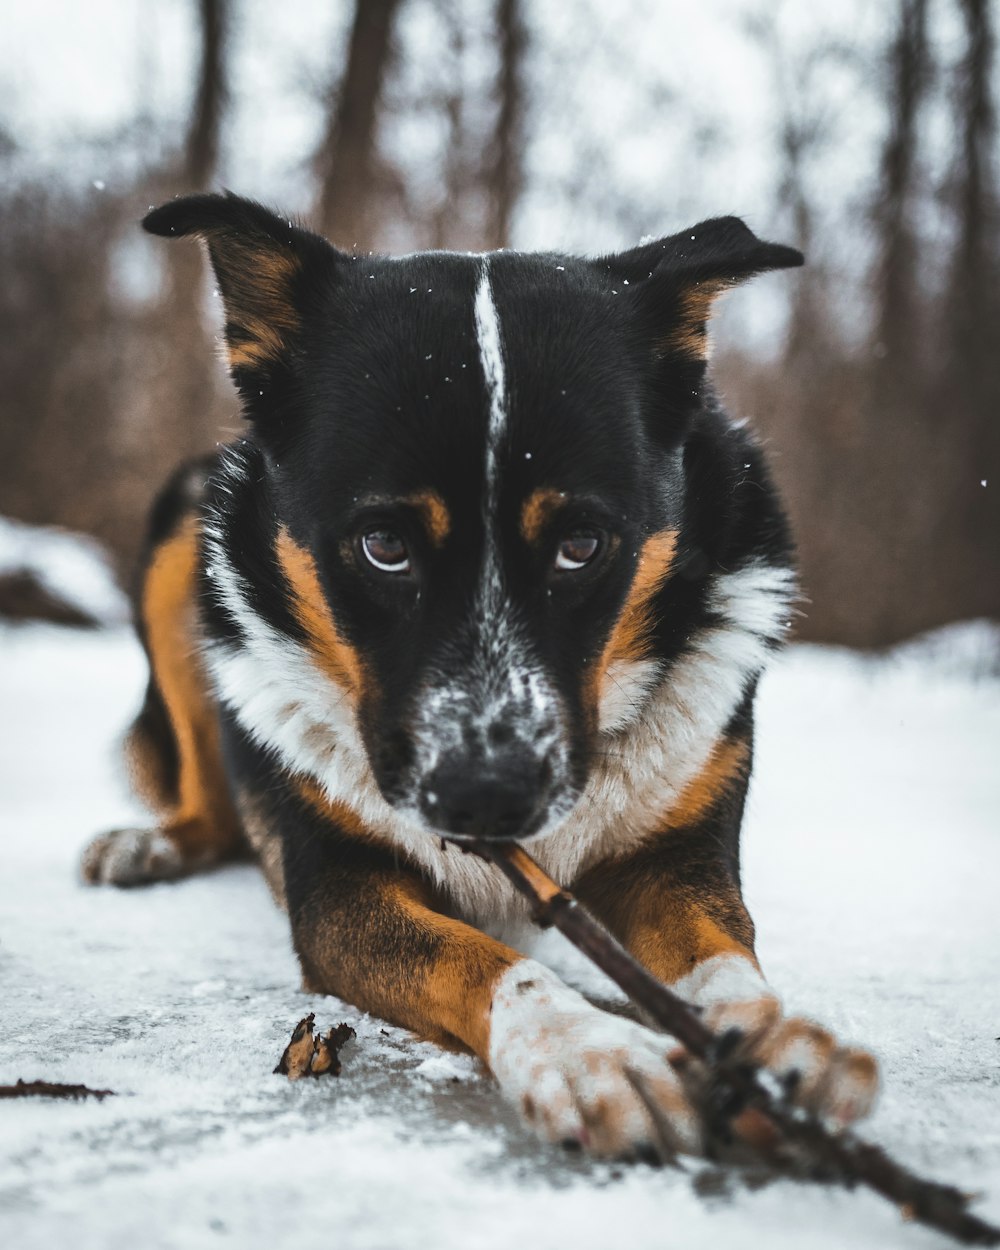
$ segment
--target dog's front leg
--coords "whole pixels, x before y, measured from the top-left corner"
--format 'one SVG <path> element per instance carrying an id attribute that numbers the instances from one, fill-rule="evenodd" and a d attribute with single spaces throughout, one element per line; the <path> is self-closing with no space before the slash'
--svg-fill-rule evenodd
<path id="1" fill-rule="evenodd" d="M 638 960 L 685 999 L 703 1008 L 705 1022 L 718 1033 L 737 1027 L 744 1035 L 745 1054 L 785 1078 L 797 1102 L 844 1125 L 867 1114 L 874 1101 L 878 1084 L 876 1060 L 866 1051 L 839 1044 L 832 1034 L 809 1019 L 784 1016 L 778 996 L 763 978 L 754 950 L 754 926 L 744 904 L 731 860 L 716 824 L 667 831 L 629 859 L 592 871 L 577 885 L 577 893 L 608 926 Z"/>
<path id="2" fill-rule="evenodd" d="M 329 834 L 285 847 L 287 896 L 297 950 L 309 990 L 334 993 L 365 1009 L 446 1045 L 469 1047 L 491 1068 L 505 1096 L 543 1139 L 579 1145 L 599 1155 L 624 1156 L 649 1153 L 656 1138 L 647 1107 L 634 1086 L 637 1073 L 646 1096 L 655 1099 L 679 1149 L 693 1151 L 699 1147 L 698 1123 L 666 1055 L 675 1043 L 647 1028 L 596 1009 L 547 968 L 473 928 L 442 913 L 427 884 L 394 864 L 392 856 L 373 844 Z"/>

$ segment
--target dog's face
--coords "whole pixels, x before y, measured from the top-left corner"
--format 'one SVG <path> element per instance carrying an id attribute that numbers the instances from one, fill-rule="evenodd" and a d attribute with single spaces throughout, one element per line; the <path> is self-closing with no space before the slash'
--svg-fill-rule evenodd
<path id="1" fill-rule="evenodd" d="M 374 776 L 385 798 L 438 834 L 527 838 L 565 817 L 578 797 L 605 732 L 628 723 L 658 672 L 651 648 L 652 602 L 675 561 L 685 502 L 684 438 L 702 397 L 708 308 L 721 288 L 761 270 L 800 263 L 798 252 L 759 242 L 741 223 L 726 218 L 616 256 L 594 261 L 562 256 L 421 254 L 397 259 L 351 256 L 236 197 L 199 197 L 169 204 L 146 220 L 161 235 L 198 233 L 207 239 L 226 307 L 229 362 L 266 461 L 279 521 L 274 553 L 311 637 L 324 639 L 325 665 L 354 707 Z"/>

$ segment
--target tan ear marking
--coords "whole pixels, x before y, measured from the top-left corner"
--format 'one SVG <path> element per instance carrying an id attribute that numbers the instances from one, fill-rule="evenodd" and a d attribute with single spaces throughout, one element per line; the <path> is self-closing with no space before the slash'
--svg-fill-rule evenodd
<path id="1" fill-rule="evenodd" d="M 708 331 L 708 324 L 715 300 L 731 286 L 723 280 L 704 281 L 685 290 L 680 297 L 675 326 L 659 345 L 661 354 L 680 355 L 697 360 L 707 360 L 710 354 L 710 341 Z"/>
<path id="2" fill-rule="evenodd" d="M 229 367 L 234 370 L 240 368 L 255 368 L 266 362 L 279 359 L 286 347 L 283 338 L 272 326 L 258 319 L 246 317 L 238 325 L 239 337 L 238 340 L 230 329 L 227 344 L 227 354 Z"/>
<path id="3" fill-rule="evenodd" d="M 286 350 L 286 337 L 299 329 L 299 319 L 292 300 L 292 283 L 300 268 L 300 259 L 291 252 L 241 239 L 228 240 L 224 249 L 217 239 L 210 238 L 209 245 L 225 299 L 227 314 L 226 338 L 230 369 L 254 368 L 279 359 Z"/>

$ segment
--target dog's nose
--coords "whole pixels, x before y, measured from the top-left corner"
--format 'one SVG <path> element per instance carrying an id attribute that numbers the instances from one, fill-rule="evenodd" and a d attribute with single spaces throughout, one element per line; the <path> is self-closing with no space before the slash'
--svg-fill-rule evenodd
<path id="1" fill-rule="evenodd" d="M 426 779 L 421 789 L 421 806 L 427 822 L 443 832 L 482 838 L 515 838 L 526 833 L 543 800 L 549 771 L 545 763 L 526 749 L 505 752 L 502 757 L 485 759 L 456 754 L 439 763 Z"/>

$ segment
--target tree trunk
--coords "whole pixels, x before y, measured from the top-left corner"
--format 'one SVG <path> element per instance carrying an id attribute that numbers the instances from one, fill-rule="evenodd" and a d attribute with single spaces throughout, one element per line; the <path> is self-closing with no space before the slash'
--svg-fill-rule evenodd
<path id="1" fill-rule="evenodd" d="M 995 34 L 990 0 L 958 0 L 967 36 L 956 92 L 956 132 L 961 142 L 953 180 L 957 237 L 944 309 L 946 356 L 938 390 L 938 413 L 948 418 L 941 422 L 939 465 L 949 464 L 954 491 L 947 517 L 954 532 L 954 558 L 949 563 L 964 614 L 1000 616 L 1000 583 L 994 574 L 1000 562 L 1000 361 L 996 349 L 1000 337 L 1000 196 L 995 159 L 997 123 L 991 92 L 995 60 Z"/>
<path id="2" fill-rule="evenodd" d="M 317 215 L 319 230 L 347 248 L 365 249 L 377 238 L 377 171 L 375 155 L 378 108 L 390 55 L 393 27 L 400 0 L 356 0 L 346 69 L 315 164 L 320 183 Z"/>
<path id="3" fill-rule="evenodd" d="M 523 143 L 524 97 L 523 64 L 527 43 L 521 0 L 497 0 L 496 25 L 500 46 L 499 103 L 487 186 L 491 210 L 488 244 L 493 247 L 509 246 L 512 214 L 521 189 L 523 178 Z"/>
<path id="4" fill-rule="evenodd" d="M 204 189 L 217 166 L 222 115 L 227 101 L 228 92 L 224 60 L 228 19 L 226 0 L 199 0 L 201 35 L 201 58 L 196 95 L 185 145 L 184 162 L 186 179 L 191 189 Z"/>
<path id="5" fill-rule="evenodd" d="M 927 27 L 927 0 L 900 0 L 897 31 L 889 57 L 889 98 L 890 128 L 881 159 L 880 197 L 875 214 L 880 240 L 880 261 L 877 274 L 877 328 L 878 356 L 884 363 L 880 370 L 889 386 L 895 389 L 913 365 L 909 357 L 916 336 L 917 250 L 911 218 L 912 201 L 917 164 L 917 122 L 930 75 Z"/>
<path id="6" fill-rule="evenodd" d="M 953 328 L 957 354 L 965 359 L 965 368 L 974 372 L 986 367 L 995 347 L 993 317 L 996 311 L 995 285 L 997 277 L 997 190 L 992 159 L 996 133 L 996 119 L 991 96 L 991 83 L 994 54 L 994 36 L 990 23 L 989 0 L 959 0 L 966 28 L 967 48 L 963 60 L 957 101 L 961 136 L 961 160 L 957 171 L 956 204 L 959 233 L 951 279 L 949 322 Z"/>
<path id="7" fill-rule="evenodd" d="M 209 449 L 218 438 L 220 372 L 204 322 L 205 260 L 200 249 L 185 241 L 165 247 L 166 284 L 162 301 L 154 313 L 151 338 L 157 353 L 152 357 L 153 373 L 144 389 L 147 405 L 132 453 L 138 460 L 148 456 L 147 478 L 152 487 L 179 461 Z M 218 162 L 222 121 L 228 97 L 226 62 L 229 7 L 227 0 L 198 0 L 200 53 L 188 126 L 175 167 L 162 173 L 156 195 L 207 190 L 211 185 Z"/>

